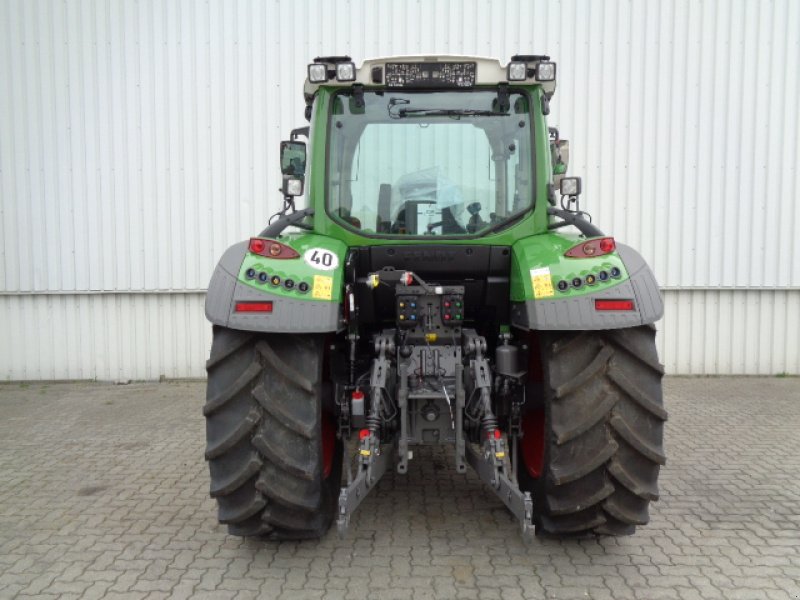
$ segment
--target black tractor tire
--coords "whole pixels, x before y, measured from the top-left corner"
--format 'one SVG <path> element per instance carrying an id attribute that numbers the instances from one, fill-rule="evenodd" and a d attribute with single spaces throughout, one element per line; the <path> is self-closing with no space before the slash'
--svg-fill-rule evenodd
<path id="1" fill-rule="evenodd" d="M 518 472 L 521 487 L 531 492 L 534 499 L 535 522 L 540 533 L 560 536 L 596 534 L 628 535 L 649 521 L 648 504 L 658 499 L 658 478 L 660 466 L 665 464 L 663 430 L 667 415 L 663 405 L 661 380 L 665 371 L 657 358 L 654 326 L 641 326 L 627 329 L 577 332 L 539 332 L 543 403 L 533 409 L 543 411 L 543 463 L 538 470 L 539 476 L 533 478 L 522 451 Z"/>
<path id="2" fill-rule="evenodd" d="M 219 522 L 227 525 L 231 535 L 256 536 L 279 540 L 317 538 L 325 534 L 334 518 L 341 477 L 342 447 L 335 439 L 335 424 L 323 401 L 324 390 L 329 388 L 323 385 L 324 337 L 314 335 L 256 334 L 214 326 L 211 353 L 207 365 L 207 399 L 203 409 L 206 420 L 206 453 L 211 479 L 210 493 L 217 501 Z"/>

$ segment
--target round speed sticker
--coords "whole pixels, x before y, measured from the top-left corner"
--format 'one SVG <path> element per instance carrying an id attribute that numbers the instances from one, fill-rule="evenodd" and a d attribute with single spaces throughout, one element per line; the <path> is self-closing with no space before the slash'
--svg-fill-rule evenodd
<path id="1" fill-rule="evenodd" d="M 305 262 L 311 267 L 318 270 L 328 271 L 336 269 L 339 263 L 338 256 L 334 253 L 323 248 L 312 248 L 305 251 L 304 257 Z"/>

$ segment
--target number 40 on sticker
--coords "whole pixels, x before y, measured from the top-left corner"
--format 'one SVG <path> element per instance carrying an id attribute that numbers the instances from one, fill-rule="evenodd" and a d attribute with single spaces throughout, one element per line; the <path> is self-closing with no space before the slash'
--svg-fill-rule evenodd
<path id="1" fill-rule="evenodd" d="M 335 253 L 323 248 L 310 248 L 304 252 L 304 261 L 311 267 L 318 270 L 326 271 L 335 270 L 338 266 L 338 257 Z"/>

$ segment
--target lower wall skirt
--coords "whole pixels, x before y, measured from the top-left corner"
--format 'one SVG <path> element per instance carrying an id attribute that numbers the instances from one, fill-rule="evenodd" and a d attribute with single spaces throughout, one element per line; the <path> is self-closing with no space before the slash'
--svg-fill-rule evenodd
<path id="1" fill-rule="evenodd" d="M 149 380 L 204 377 L 212 329 L 203 314 L 204 293 L 154 293 L 26 295 L 0 295 L 0 380 L 67 380 L 82 379 L 108 381 Z M 800 375 L 800 290 L 721 290 L 664 290 L 665 318 L 657 324 L 659 354 L 669 374 L 704 375 L 746 374 L 751 375 Z"/>

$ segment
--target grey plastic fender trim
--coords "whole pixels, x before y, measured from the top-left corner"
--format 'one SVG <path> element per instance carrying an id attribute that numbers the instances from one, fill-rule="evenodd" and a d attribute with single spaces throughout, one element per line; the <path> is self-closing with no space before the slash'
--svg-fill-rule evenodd
<path id="1" fill-rule="evenodd" d="M 246 254 L 249 242 L 240 242 L 228 248 L 221 258 L 211 278 L 206 296 L 205 307 L 206 318 L 212 323 L 220 325 L 227 326 L 239 270 Z"/>
<path id="2" fill-rule="evenodd" d="M 617 244 L 617 250 L 624 263 L 629 275 L 630 279 L 613 287 L 579 297 L 548 300 L 534 300 L 512 303 L 511 316 L 512 325 L 526 330 L 592 330 L 615 329 L 654 323 L 663 316 L 663 303 L 658 285 L 648 265 L 636 251 L 625 245 Z M 595 299 L 634 299 L 637 310 L 629 312 L 602 312 L 595 310 Z"/>
<path id="3" fill-rule="evenodd" d="M 248 242 L 242 242 L 233 246 L 227 250 L 216 267 L 209 285 L 205 306 L 206 318 L 214 324 L 240 330 L 282 333 L 317 333 L 339 331 L 343 326 L 340 316 L 340 305 L 336 303 L 320 302 L 288 298 L 255 289 L 238 281 L 238 273 L 247 249 Z M 244 301 L 272 301 L 273 309 L 271 313 L 236 313 L 234 309 L 235 303 Z"/>

